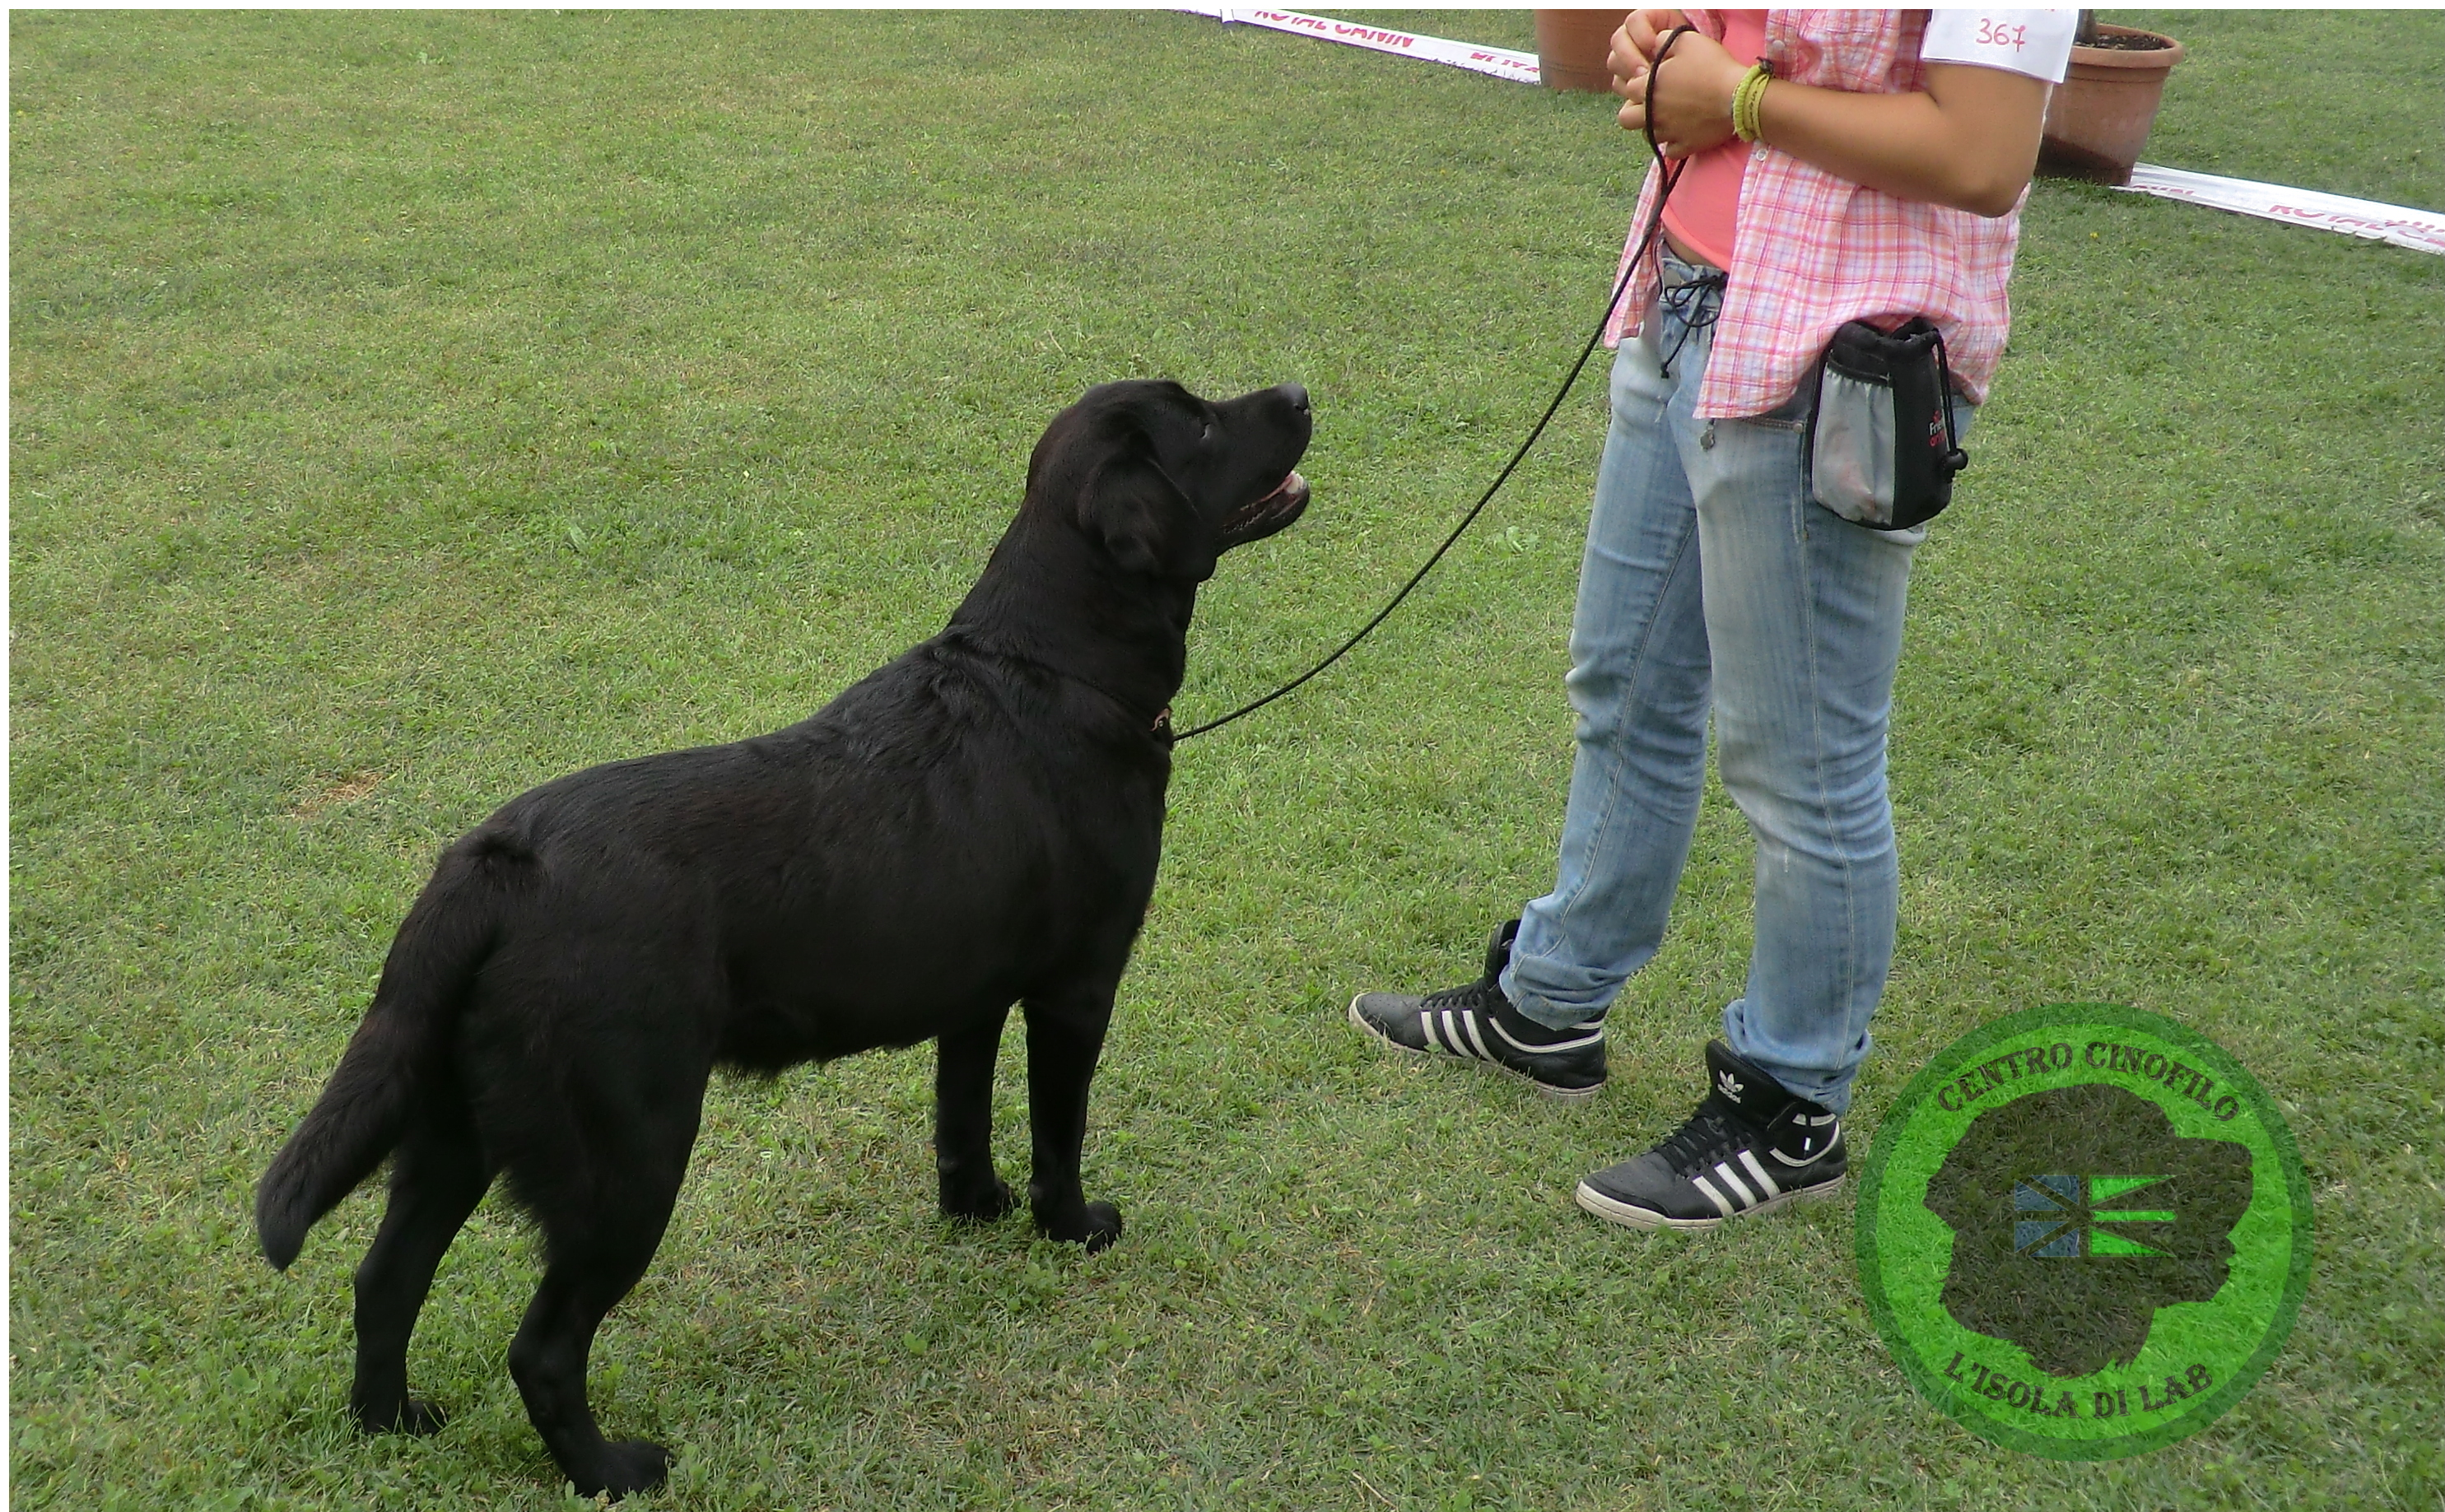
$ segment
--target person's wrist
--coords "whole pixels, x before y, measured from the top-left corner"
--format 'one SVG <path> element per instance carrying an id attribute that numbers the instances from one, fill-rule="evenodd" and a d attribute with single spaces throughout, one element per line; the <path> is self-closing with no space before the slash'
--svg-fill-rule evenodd
<path id="1" fill-rule="evenodd" d="M 1738 89 L 1747 70 L 1727 53 L 1719 53 L 1721 64 L 1714 80 L 1714 92 L 1720 103 L 1718 119 L 1728 125 L 1736 120 L 1734 111 Z"/>

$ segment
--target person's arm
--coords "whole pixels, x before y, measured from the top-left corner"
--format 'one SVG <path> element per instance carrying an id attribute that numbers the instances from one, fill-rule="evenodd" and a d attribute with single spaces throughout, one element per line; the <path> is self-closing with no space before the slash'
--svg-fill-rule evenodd
<path id="1" fill-rule="evenodd" d="M 1888 193 L 1993 217 L 2010 213 L 2029 180 L 2039 149 L 2048 85 L 2043 81 L 1996 68 L 1956 64 L 1928 64 L 1923 93 L 1861 94 L 1777 81 L 1767 85 L 1759 104 L 1759 140 L 1846 179 Z M 1680 159 L 1732 137 L 1731 101 L 1746 68 L 1703 33 L 1679 37 L 1654 82 L 1655 134 L 1667 156 Z M 1610 60 L 1625 129 L 1644 128 L 1651 56 L 1664 36 L 1682 21 L 1678 10 L 1633 10 L 1614 39 Z"/>

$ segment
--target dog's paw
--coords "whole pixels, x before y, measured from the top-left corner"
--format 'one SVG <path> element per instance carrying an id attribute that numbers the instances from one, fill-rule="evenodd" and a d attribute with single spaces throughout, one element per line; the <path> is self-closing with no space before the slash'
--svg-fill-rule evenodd
<path id="1" fill-rule="evenodd" d="M 1015 1193 L 1007 1182 L 997 1178 L 988 1185 L 955 1192 L 946 1184 L 941 1193 L 941 1209 L 944 1218 L 955 1221 L 988 1223 L 998 1221 L 1011 1212 L 1017 1204 Z"/>
<path id="2" fill-rule="evenodd" d="M 666 1481 L 673 1456 L 661 1445 L 642 1440 L 608 1442 L 594 1474 L 582 1481 L 571 1478 L 581 1497 L 606 1496 L 614 1502 L 630 1493 L 657 1488 Z"/>
<path id="3" fill-rule="evenodd" d="M 397 1431 L 418 1436 L 426 1436 L 438 1431 L 448 1422 L 448 1414 L 439 1405 L 410 1396 L 406 1400 L 395 1428 Z"/>
<path id="4" fill-rule="evenodd" d="M 1049 1221 L 1038 1215 L 1038 1228 L 1046 1237 L 1058 1241 L 1082 1243 L 1090 1254 L 1105 1249 L 1120 1237 L 1123 1227 L 1121 1216 L 1113 1204 L 1091 1201 L 1080 1205 L 1074 1218 Z"/>
<path id="5" fill-rule="evenodd" d="M 425 1437 L 439 1430 L 448 1420 L 448 1413 L 437 1404 L 410 1396 L 401 1398 L 396 1405 L 376 1409 L 360 1405 L 352 1407 L 351 1413 L 360 1428 L 368 1434 L 396 1432 Z"/>

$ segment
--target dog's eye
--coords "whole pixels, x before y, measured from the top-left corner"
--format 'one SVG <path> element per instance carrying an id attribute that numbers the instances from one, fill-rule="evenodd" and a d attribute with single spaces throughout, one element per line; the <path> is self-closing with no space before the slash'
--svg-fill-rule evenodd
<path id="1" fill-rule="evenodd" d="M 1201 440 L 1206 442 L 1212 442 L 1217 433 L 1217 428 L 1213 422 L 1209 420 L 1204 425 Z"/>

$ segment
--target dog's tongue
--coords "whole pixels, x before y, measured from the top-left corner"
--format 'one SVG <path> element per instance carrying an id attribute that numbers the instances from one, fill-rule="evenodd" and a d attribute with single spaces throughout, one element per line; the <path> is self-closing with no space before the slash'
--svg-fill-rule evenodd
<path id="1" fill-rule="evenodd" d="M 1255 507 L 1260 507 L 1280 498 L 1303 485 L 1305 481 L 1298 472 L 1290 472 L 1276 489 L 1256 502 Z"/>

